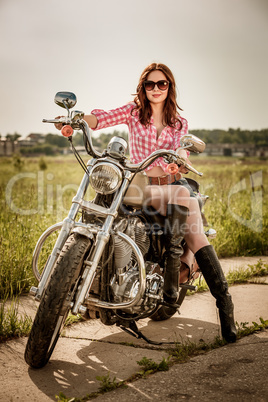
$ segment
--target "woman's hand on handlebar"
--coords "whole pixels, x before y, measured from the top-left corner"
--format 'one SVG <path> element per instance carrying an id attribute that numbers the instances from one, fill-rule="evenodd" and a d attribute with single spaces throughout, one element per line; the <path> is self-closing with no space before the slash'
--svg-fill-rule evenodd
<path id="1" fill-rule="evenodd" d="M 181 173 L 186 174 L 190 171 L 183 165 L 182 164 L 179 168 L 179 170 L 177 170 Z M 187 161 L 188 164 L 191 164 L 189 163 L 191 162 Z"/>
<path id="2" fill-rule="evenodd" d="M 63 126 L 63 124 L 61 123 L 55 123 L 54 125 L 57 130 L 61 130 Z M 63 117 L 64 116 L 59 116 L 55 117 L 55 119 L 59 119 Z"/>
<path id="3" fill-rule="evenodd" d="M 188 155 L 185 149 L 177 149 L 176 152 L 187 164 L 192 165 L 192 164 L 189 159 L 188 156 Z M 182 164 L 179 168 L 179 172 L 182 173 L 186 174 L 190 171 L 183 165 Z"/>
<path id="4" fill-rule="evenodd" d="M 87 123 L 89 127 L 93 129 L 97 127 L 98 121 L 95 115 L 86 115 L 85 114 L 84 119 Z M 63 124 L 61 123 L 56 123 L 54 124 L 56 129 L 61 130 L 63 126 Z M 58 116 L 54 119 L 59 119 L 65 116 Z"/>

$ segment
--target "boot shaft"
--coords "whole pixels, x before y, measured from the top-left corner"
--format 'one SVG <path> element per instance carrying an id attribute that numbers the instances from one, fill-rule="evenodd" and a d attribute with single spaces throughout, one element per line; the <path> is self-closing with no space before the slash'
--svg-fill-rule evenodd
<path id="1" fill-rule="evenodd" d="M 215 297 L 217 308 L 218 306 L 221 325 L 221 330 L 223 338 L 228 342 L 235 342 L 237 334 L 234 318 L 234 308 L 231 296 L 228 291 L 228 285 L 218 258 L 212 245 L 208 245 L 200 249 L 195 255 L 196 260 L 209 288 L 211 293 Z"/>
<path id="2" fill-rule="evenodd" d="M 212 294 L 217 300 L 218 302 L 228 294 L 228 285 L 226 279 L 219 261 L 215 251 L 212 245 L 208 245 L 203 247 L 195 253 L 195 257 L 199 267 L 210 290 Z"/>

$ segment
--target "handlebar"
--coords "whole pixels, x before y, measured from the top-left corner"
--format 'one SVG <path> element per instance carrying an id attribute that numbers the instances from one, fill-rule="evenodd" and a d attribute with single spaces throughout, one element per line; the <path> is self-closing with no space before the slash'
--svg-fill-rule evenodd
<path id="1" fill-rule="evenodd" d="M 182 164 L 190 171 L 200 176 L 203 176 L 203 173 L 198 171 L 186 162 L 187 161 L 182 162 L 183 158 L 180 158 L 181 162 L 181 164 Z"/>
<path id="2" fill-rule="evenodd" d="M 141 162 L 137 164 L 135 164 L 127 163 L 126 166 L 129 170 L 134 172 L 137 170 L 144 170 L 153 162 L 159 157 L 163 157 L 167 159 L 168 163 L 176 163 L 176 164 L 185 166 L 188 170 L 200 176 L 204 174 L 198 171 L 186 162 L 184 158 L 180 156 L 173 150 L 160 149 L 160 150 L 155 151 L 148 157 Z"/>
<path id="3" fill-rule="evenodd" d="M 159 149 L 161 150 L 154 151 L 150 156 L 146 158 L 142 161 L 136 164 L 126 163 L 126 168 L 132 172 L 144 170 L 153 162 L 159 157 L 163 157 L 170 163 L 176 163 L 184 166 L 190 171 L 200 176 L 204 175 L 186 162 L 184 158 L 180 156 L 173 150 Z M 45 123 L 51 123 L 55 124 L 59 123 L 63 124 L 67 124 L 71 126 L 75 129 L 81 128 L 86 137 L 89 148 L 88 153 L 94 157 L 102 158 L 102 154 L 95 149 L 92 142 L 92 138 L 89 127 L 86 121 L 82 119 L 76 119 L 68 117 L 62 117 L 55 119 L 43 119 L 42 121 Z M 188 147 L 181 147 L 186 149 Z"/>

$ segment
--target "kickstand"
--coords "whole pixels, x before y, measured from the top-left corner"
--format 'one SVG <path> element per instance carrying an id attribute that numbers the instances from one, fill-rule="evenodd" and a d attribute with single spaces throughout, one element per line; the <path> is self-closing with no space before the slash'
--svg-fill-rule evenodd
<path id="1" fill-rule="evenodd" d="M 149 344 L 156 345 L 161 345 L 164 343 L 160 342 L 156 342 L 149 339 L 144 335 L 142 333 L 138 328 L 135 321 L 131 321 L 129 324 L 129 326 L 127 329 L 125 326 L 121 325 L 119 327 L 126 332 L 131 335 L 138 339 L 142 338 L 144 340 Z"/>

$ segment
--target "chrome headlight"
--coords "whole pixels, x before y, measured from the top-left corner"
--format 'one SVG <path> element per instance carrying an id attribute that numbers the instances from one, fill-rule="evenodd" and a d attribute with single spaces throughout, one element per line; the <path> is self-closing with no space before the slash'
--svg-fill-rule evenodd
<path id="1" fill-rule="evenodd" d="M 97 193 L 106 194 L 110 194 L 116 191 L 119 187 L 122 181 L 122 174 L 119 168 L 112 164 L 105 162 L 100 162 L 93 167 L 90 172 L 89 176 L 89 180 L 92 187 Z"/>

